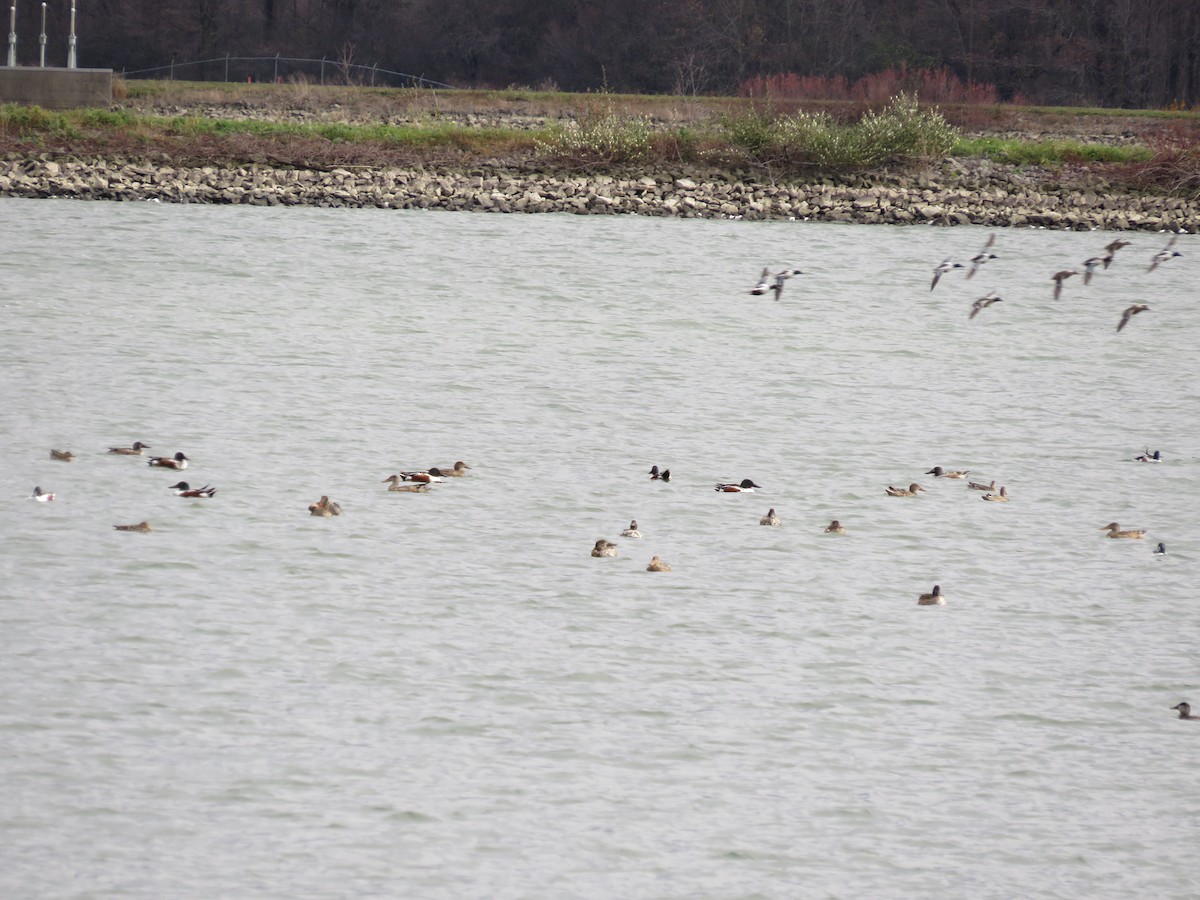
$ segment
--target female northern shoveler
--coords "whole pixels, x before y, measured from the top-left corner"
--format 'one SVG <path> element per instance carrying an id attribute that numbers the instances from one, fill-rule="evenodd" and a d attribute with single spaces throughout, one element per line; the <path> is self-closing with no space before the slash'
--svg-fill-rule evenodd
<path id="1" fill-rule="evenodd" d="M 999 296 L 996 292 L 992 292 L 987 295 L 974 301 L 969 316 L 969 320 L 974 318 L 984 309 L 997 302 L 1003 302 L 1003 298 Z"/>
<path id="2" fill-rule="evenodd" d="M 671 566 L 656 555 L 651 560 L 647 567 L 647 571 L 656 572 L 672 572 Z"/>
<path id="3" fill-rule="evenodd" d="M 591 557 L 602 558 L 618 557 L 617 546 L 615 543 L 602 539 L 598 539 L 591 551 Z"/>
<path id="4" fill-rule="evenodd" d="M 945 605 L 946 601 L 944 596 L 941 592 L 940 585 L 935 585 L 930 593 L 920 595 L 918 601 L 918 605 Z"/>
<path id="5" fill-rule="evenodd" d="M 429 483 L 424 482 L 410 483 L 401 483 L 403 480 L 400 475 L 391 475 L 381 483 L 390 483 L 389 492 L 398 492 L 423 493 L 429 491 Z"/>
<path id="6" fill-rule="evenodd" d="M 1120 530 L 1118 523 L 1112 522 L 1098 530 L 1109 532 L 1106 537 L 1114 538 L 1143 539 L 1148 531 L 1141 529 Z"/>
<path id="7" fill-rule="evenodd" d="M 621 536 L 626 537 L 640 539 L 642 535 L 638 528 L 638 524 L 636 520 L 631 520 L 630 526 L 621 532 Z"/>
<path id="8" fill-rule="evenodd" d="M 162 467 L 177 470 L 182 470 L 187 468 L 188 457 L 182 452 L 178 452 L 172 457 L 151 457 L 148 461 L 148 465 L 152 467 Z"/>
<path id="9" fill-rule="evenodd" d="M 972 490 L 985 491 L 990 491 L 994 492 L 997 488 L 996 482 L 994 479 L 988 484 L 978 483 L 973 481 L 968 483 L 968 488 Z"/>
<path id="10" fill-rule="evenodd" d="M 1125 309 L 1116 329 L 1119 333 L 1123 329 L 1133 316 L 1143 311 L 1151 309 L 1147 304 L 1140 303 L 1132 305 Z"/>
<path id="11" fill-rule="evenodd" d="M 1178 718 L 1194 720 L 1200 719 L 1200 716 L 1191 715 L 1191 708 L 1189 703 L 1185 702 L 1182 702 L 1171 708 L 1174 710 L 1178 710 L 1179 714 Z"/>
<path id="12" fill-rule="evenodd" d="M 152 530 L 148 521 L 143 521 L 139 523 L 128 525 L 114 525 L 113 528 L 119 531 L 132 532 L 147 533 Z"/>
<path id="13" fill-rule="evenodd" d="M 953 479 L 963 479 L 968 475 L 970 470 L 946 470 L 938 465 L 924 474 L 930 474 L 936 477 L 941 477 Z"/>
<path id="14" fill-rule="evenodd" d="M 1009 500 L 1005 486 L 1001 486 L 998 493 L 989 493 L 984 495 L 981 499 L 994 502 L 1008 502 Z"/>
<path id="15" fill-rule="evenodd" d="M 747 477 L 739 483 L 720 483 L 716 485 L 715 490 L 719 492 L 752 492 L 756 489 L 762 488 Z"/>
<path id="16" fill-rule="evenodd" d="M 781 519 L 778 517 L 774 508 L 771 508 L 766 515 L 760 519 L 760 525 L 767 526 L 781 526 Z"/>
<path id="17" fill-rule="evenodd" d="M 341 509 L 340 505 L 333 501 L 327 496 L 323 495 L 318 502 L 309 506 L 310 515 L 314 516 L 325 517 L 337 516 L 341 514 Z"/>
<path id="18" fill-rule="evenodd" d="M 845 534 L 846 533 L 844 528 L 839 521 L 835 519 L 823 530 L 826 533 Z"/>
<path id="19" fill-rule="evenodd" d="M 888 486 L 885 492 L 888 496 L 903 497 L 907 497 L 916 496 L 918 492 L 926 492 L 925 489 L 918 484 L 912 483 L 907 489 L 902 487 Z"/>
<path id="20" fill-rule="evenodd" d="M 145 449 L 150 449 L 150 445 L 145 444 L 139 441 L 135 441 L 131 447 L 112 447 L 107 450 L 108 454 L 127 455 L 143 455 L 142 451 Z"/>
<path id="21" fill-rule="evenodd" d="M 1054 274 L 1051 280 L 1055 281 L 1054 296 L 1055 301 L 1060 299 L 1063 282 L 1070 277 L 1078 274 L 1077 270 L 1063 270 Z"/>
<path id="22" fill-rule="evenodd" d="M 206 485 L 202 488 L 192 489 L 187 482 L 182 481 L 169 487 L 169 489 L 175 490 L 177 496 L 194 498 L 211 498 L 215 493 L 217 488 Z"/>
<path id="23" fill-rule="evenodd" d="M 71 451 L 62 451 L 54 449 L 50 449 L 50 457 L 52 460 L 65 461 L 69 462 L 74 460 L 75 458 Z"/>
<path id="24" fill-rule="evenodd" d="M 46 502 L 55 500 L 56 495 L 52 492 L 48 493 L 41 490 L 40 486 L 35 486 L 31 499 L 41 502 Z"/>
<path id="25" fill-rule="evenodd" d="M 452 467 L 437 469 L 443 477 L 461 477 L 465 476 L 467 470 L 472 468 L 463 461 L 456 461 Z M 429 469 L 430 473 L 435 469 Z"/>

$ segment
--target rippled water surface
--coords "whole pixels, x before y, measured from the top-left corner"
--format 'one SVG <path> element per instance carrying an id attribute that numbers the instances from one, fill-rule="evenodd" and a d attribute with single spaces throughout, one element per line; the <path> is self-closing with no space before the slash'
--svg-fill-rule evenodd
<path id="1" fill-rule="evenodd" d="M 1196 587 L 1200 485 L 1200 305 L 1195 294 L 1200 238 L 1181 237 L 1182 256 L 1147 274 L 1164 236 L 1139 234 L 1088 287 L 1076 276 L 1054 302 L 1050 275 L 1096 254 L 1116 235 L 1000 230 L 991 263 L 969 282 L 958 269 L 929 291 L 931 266 L 978 251 L 986 230 L 3 200 L 0 215 L 0 894 L 10 897 L 1193 897 L 1200 894 L 1200 723 L 1175 720 L 1172 705 L 1200 698 Z M 219 488 L 209 501 L 181 500 L 166 488 L 181 476 L 103 450 L 137 440 L 193 460 L 182 478 Z M 421 495 L 387 492 L 386 475 L 463 459 L 472 470 Z M 962 483 L 922 474 L 937 464 L 1008 486 L 1010 504 L 985 503 Z M 747 295 L 762 265 L 802 267 L 779 302 Z M 344 505 L 341 518 L 312 519 L 305 508 L 325 493 Z M 1146 541 L 1106 540 L 1100 525 L 1151 529 Z M 913 500 L 885 497 L 885 486 L 918 481 L 929 491 Z M 717 494 L 714 483 L 751 477 L 759 493 Z M 971 301 L 994 289 L 1005 299 L 968 322 Z M 597 537 L 619 541 L 619 559 L 590 558 Z M 1120 311 L 1138 300 L 1152 306 L 1117 334 Z M 944 608 L 915 605 L 936 582 L 950 599 Z M 153 534 L 116 533 L 110 526 L 147 519 Z M 669 575 L 644 571 L 655 553 L 673 564 Z M 53 504 L 27 500 L 34 484 L 58 494 Z M 1148 446 L 1164 453 L 1159 465 L 1131 461 Z M 671 468 L 671 484 L 650 481 L 650 464 Z M 51 462 L 49 448 L 72 449 L 75 463 Z M 636 517 L 643 540 L 616 537 Z M 770 506 L 784 525 L 758 526 Z M 822 533 L 838 517 L 847 535 Z"/>

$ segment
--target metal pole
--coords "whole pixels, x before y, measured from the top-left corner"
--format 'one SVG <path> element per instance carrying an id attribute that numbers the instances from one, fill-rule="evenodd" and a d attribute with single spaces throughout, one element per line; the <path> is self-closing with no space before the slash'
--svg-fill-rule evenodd
<path id="1" fill-rule="evenodd" d="M 42 24 L 40 36 L 40 67 L 45 67 L 45 56 L 47 40 L 46 29 L 46 23 L 47 3 L 43 0 L 41 5 L 42 9 Z"/>
<path id="2" fill-rule="evenodd" d="M 225 72 L 224 79 L 227 84 L 229 80 L 229 54 L 227 53 L 225 64 Z"/>
<path id="3" fill-rule="evenodd" d="M 324 83 L 325 71 L 325 57 L 323 56 L 321 63 L 320 78 L 320 82 L 323 86 Z"/>
<path id="4" fill-rule="evenodd" d="M 73 69 L 77 67 L 76 56 L 76 52 L 77 40 L 75 31 L 76 15 L 76 7 L 75 0 L 72 0 L 71 9 L 68 60 L 68 68 Z"/>
<path id="5" fill-rule="evenodd" d="M 174 81 L 174 61 L 173 57 L 170 64 L 169 75 L 169 80 Z"/>
<path id="6" fill-rule="evenodd" d="M 12 67 L 16 67 L 16 50 L 17 36 L 15 31 L 16 17 L 16 9 L 15 0 L 10 8 L 10 31 L 8 37 L 8 43 L 7 66 Z"/>
<path id="7" fill-rule="evenodd" d="M 274 75 L 273 82 L 278 82 L 278 74 L 279 56 L 279 52 L 277 52 L 274 64 Z"/>

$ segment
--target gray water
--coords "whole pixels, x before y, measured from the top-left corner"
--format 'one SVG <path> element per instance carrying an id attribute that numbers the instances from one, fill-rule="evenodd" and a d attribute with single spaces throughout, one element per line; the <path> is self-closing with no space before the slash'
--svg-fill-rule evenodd
<path id="1" fill-rule="evenodd" d="M 1049 275 L 1095 254 L 1116 235 L 1001 230 L 992 262 L 969 282 L 958 269 L 929 291 L 932 265 L 978 251 L 989 231 L 772 223 L 3 200 L 0 209 L 0 893 L 5 897 L 1197 897 L 1200 723 L 1176 720 L 1173 704 L 1200 701 L 1195 583 L 1200 487 L 1200 307 L 1194 294 L 1200 237 L 1181 237 L 1182 257 L 1146 273 L 1165 236 L 1139 234 L 1088 287 L 1073 277 L 1055 302 Z M 473 469 L 421 496 L 386 491 L 388 474 L 465 460 Z M 193 460 L 181 475 L 103 451 L 137 440 Z M 1008 486 L 1010 504 L 985 503 L 962 483 L 921 474 L 937 464 Z M 779 302 L 747 295 L 762 265 L 802 267 Z M 181 478 L 219 488 L 209 501 L 179 499 L 166 488 Z M 345 507 L 338 519 L 310 518 L 306 507 L 326 493 Z M 1145 541 L 1107 540 L 1100 526 L 1150 528 Z M 885 486 L 918 481 L 929 491 L 915 500 L 885 497 Z M 971 301 L 993 289 L 1006 298 L 968 322 Z M 764 489 L 719 495 L 713 484 L 750 477 Z M 597 537 L 619 541 L 619 559 L 590 558 Z M 1120 311 L 1137 300 L 1152 306 L 1117 334 Z M 944 608 L 915 605 L 936 582 L 950 600 Z M 118 533 L 110 526 L 146 519 L 153 534 Z M 53 504 L 28 501 L 34 484 L 58 494 Z M 1164 453 L 1158 465 L 1131 461 L 1148 446 Z M 655 553 L 673 565 L 671 574 L 644 571 Z M 671 468 L 671 484 L 650 481 L 650 464 Z M 73 450 L 75 463 L 50 462 L 49 448 Z M 636 517 L 643 540 L 616 537 Z M 758 526 L 770 506 L 784 525 Z M 849 533 L 822 533 L 838 517 Z"/>

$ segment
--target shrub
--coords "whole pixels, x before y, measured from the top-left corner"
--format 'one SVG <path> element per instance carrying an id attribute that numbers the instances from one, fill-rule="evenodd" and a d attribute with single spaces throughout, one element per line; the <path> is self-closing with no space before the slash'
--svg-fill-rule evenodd
<path id="1" fill-rule="evenodd" d="M 618 110 L 614 102 L 610 99 L 600 104 L 590 106 L 576 120 L 550 127 L 536 143 L 537 150 L 542 156 L 569 157 L 585 162 L 624 163 L 641 161 L 649 157 L 651 150 L 651 125 L 644 117 L 631 115 Z"/>

